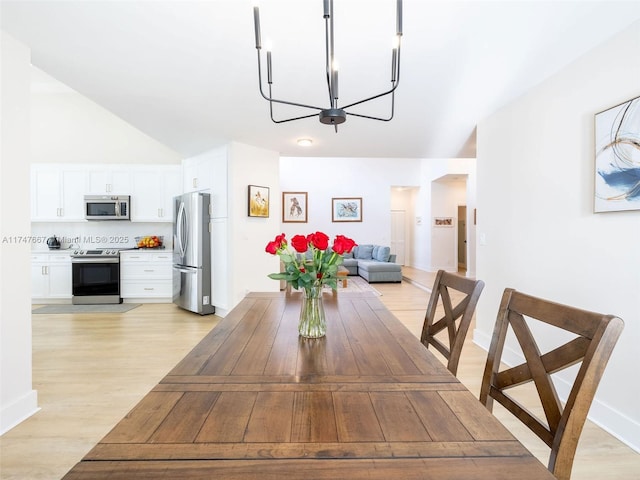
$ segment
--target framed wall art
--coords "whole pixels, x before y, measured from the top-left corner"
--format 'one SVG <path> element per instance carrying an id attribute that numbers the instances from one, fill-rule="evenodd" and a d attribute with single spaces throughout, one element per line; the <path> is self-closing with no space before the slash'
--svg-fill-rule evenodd
<path id="1" fill-rule="evenodd" d="M 269 187 L 258 186 L 254 185 L 248 185 L 248 217 L 269 217 Z"/>
<path id="2" fill-rule="evenodd" d="M 453 227 L 454 225 L 454 221 L 453 217 L 434 217 L 433 227 Z"/>
<path id="3" fill-rule="evenodd" d="M 595 114 L 595 188 L 594 213 L 604 212 L 634 210 L 640 210 L 640 96 L 599 113 Z"/>
<path id="4" fill-rule="evenodd" d="M 307 192 L 282 192 L 282 223 L 306 223 L 308 220 Z"/>
<path id="5" fill-rule="evenodd" d="M 362 197 L 355 197 L 353 198 L 332 198 L 332 222 L 362 222 Z"/>

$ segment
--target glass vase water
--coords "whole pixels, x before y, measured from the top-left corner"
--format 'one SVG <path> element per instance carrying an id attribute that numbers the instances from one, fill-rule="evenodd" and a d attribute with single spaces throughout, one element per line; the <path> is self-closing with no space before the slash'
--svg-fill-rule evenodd
<path id="1" fill-rule="evenodd" d="M 298 328 L 299 335 L 306 338 L 317 338 L 325 336 L 326 332 L 326 323 L 322 295 L 322 285 L 315 285 L 303 289 L 303 296 Z"/>

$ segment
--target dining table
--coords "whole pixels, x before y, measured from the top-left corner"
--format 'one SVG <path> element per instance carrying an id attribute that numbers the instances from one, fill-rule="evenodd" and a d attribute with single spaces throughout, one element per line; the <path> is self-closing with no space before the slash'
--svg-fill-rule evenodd
<path id="1" fill-rule="evenodd" d="M 327 325 L 326 336 L 311 340 L 297 335 L 302 296 L 300 292 L 248 293 L 123 419 L 64 476 L 63 480 L 90 479 L 262 479 L 337 479 L 526 480 L 554 479 L 550 472 L 477 399 L 383 304 L 374 292 L 325 293 L 323 299 Z"/>

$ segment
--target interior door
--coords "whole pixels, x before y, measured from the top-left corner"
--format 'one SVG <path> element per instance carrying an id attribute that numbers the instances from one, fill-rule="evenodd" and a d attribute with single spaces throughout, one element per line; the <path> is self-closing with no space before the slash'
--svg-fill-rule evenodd
<path id="1" fill-rule="evenodd" d="M 466 206 L 462 205 L 463 206 L 458 206 L 457 244 L 458 254 L 458 268 L 466 270 L 467 266 L 467 242 L 466 219 Z"/>
<path id="2" fill-rule="evenodd" d="M 405 240 L 405 220 L 406 212 L 403 210 L 392 210 L 391 213 L 391 242 L 390 240 L 391 253 L 396 255 L 396 263 L 403 265 L 405 264 L 406 249 Z"/>

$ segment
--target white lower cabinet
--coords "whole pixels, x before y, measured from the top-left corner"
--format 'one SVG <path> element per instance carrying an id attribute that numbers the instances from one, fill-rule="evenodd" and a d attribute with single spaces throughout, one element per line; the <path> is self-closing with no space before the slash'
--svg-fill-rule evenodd
<path id="1" fill-rule="evenodd" d="M 168 302 L 172 300 L 172 251 L 162 252 L 155 250 L 133 250 L 120 252 L 120 260 L 121 296 L 125 301 L 134 299 L 144 302 Z"/>
<path id="2" fill-rule="evenodd" d="M 48 300 L 53 299 L 71 299 L 72 295 L 72 276 L 71 257 L 68 253 L 48 254 L 31 254 L 32 297 L 32 301 Z"/>

